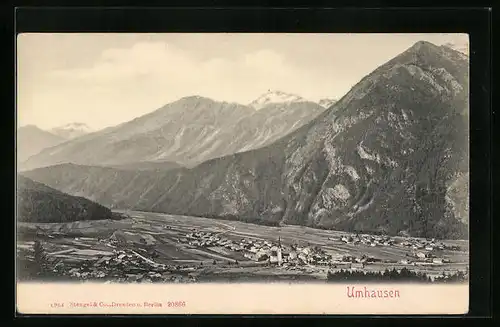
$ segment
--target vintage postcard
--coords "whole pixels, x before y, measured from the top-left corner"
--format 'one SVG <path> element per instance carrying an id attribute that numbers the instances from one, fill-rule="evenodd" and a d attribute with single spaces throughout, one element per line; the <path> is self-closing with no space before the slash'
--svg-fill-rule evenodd
<path id="1" fill-rule="evenodd" d="M 119 34 L 107 33 L 27 34 L 17 36 L 17 125 L 16 296 L 18 313 L 32 314 L 465 314 L 469 305 L 469 42 L 467 34 Z"/>

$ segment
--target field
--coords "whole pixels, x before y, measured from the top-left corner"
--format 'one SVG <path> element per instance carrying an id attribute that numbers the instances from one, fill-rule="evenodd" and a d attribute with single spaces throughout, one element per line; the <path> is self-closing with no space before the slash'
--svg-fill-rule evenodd
<path id="1" fill-rule="evenodd" d="M 399 244 L 406 239 L 392 236 L 393 246 L 371 246 L 363 244 L 349 244 L 341 240 L 344 232 L 322 230 L 299 226 L 271 227 L 231 221 L 141 212 L 126 212 L 128 218 L 120 220 L 86 221 L 62 224 L 45 224 L 19 223 L 17 248 L 19 261 L 27 262 L 33 259 L 33 248 L 36 241 L 43 245 L 48 262 L 58 262 L 58 268 L 50 269 L 55 275 L 59 270 L 66 279 L 96 279 L 126 281 L 194 281 L 201 282 L 224 281 L 272 281 L 287 280 L 324 281 L 328 270 L 353 269 L 353 262 L 347 262 L 343 257 L 350 256 L 354 258 L 374 258 L 373 262 L 368 262 L 361 267 L 365 271 L 382 271 L 393 268 L 400 269 L 404 267 L 433 276 L 467 270 L 469 258 L 467 241 L 439 241 L 447 246 L 459 246 L 460 250 L 440 250 L 437 254 L 447 262 L 437 264 L 416 261 L 410 264 L 400 263 L 408 258 L 412 250 Z M 272 257 L 257 254 L 277 246 L 292 250 L 300 254 L 299 249 L 319 251 L 317 255 L 311 254 L 297 265 L 291 260 L 278 264 L 272 262 Z M 24 276 L 23 269 L 28 270 L 21 265 L 18 269 L 18 276 Z"/>

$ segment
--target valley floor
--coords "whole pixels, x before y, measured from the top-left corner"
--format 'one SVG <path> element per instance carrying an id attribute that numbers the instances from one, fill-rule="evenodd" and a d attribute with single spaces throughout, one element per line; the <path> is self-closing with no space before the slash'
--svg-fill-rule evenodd
<path id="1" fill-rule="evenodd" d="M 232 221 L 141 212 L 125 212 L 129 217 L 119 220 L 84 221 L 62 224 L 19 223 L 17 244 L 18 262 L 17 272 L 19 280 L 36 280 L 42 278 L 59 281 L 68 280 L 98 280 L 112 282 L 213 282 L 313 281 L 326 282 L 328 272 L 333 273 L 341 270 L 371 272 L 382 272 L 388 269 L 400 270 L 404 268 L 414 272 L 423 273 L 432 278 L 446 274 L 468 271 L 469 260 L 468 241 L 459 240 L 447 241 L 421 240 L 413 238 L 391 237 L 379 242 L 380 237 L 367 235 L 357 236 L 360 242 L 347 242 L 348 233 L 322 230 L 299 226 L 270 227 Z M 436 249 L 429 250 L 425 242 L 433 245 Z"/>

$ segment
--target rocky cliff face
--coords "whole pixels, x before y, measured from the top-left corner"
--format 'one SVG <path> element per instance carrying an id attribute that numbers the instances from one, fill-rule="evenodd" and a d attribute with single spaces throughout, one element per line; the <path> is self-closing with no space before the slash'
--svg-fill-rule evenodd
<path id="1" fill-rule="evenodd" d="M 180 169 L 154 175 L 141 174 L 130 181 L 134 186 L 134 191 L 115 200 L 115 194 L 106 192 L 106 203 L 143 210 L 209 217 L 223 217 L 261 223 L 296 224 L 322 228 L 369 232 L 406 233 L 415 236 L 446 238 L 467 238 L 468 222 L 468 190 L 468 62 L 463 55 L 447 47 L 439 47 L 426 42 L 418 42 L 409 49 L 362 79 L 350 92 L 311 122 L 264 148 L 210 160 L 190 169 Z M 60 178 L 64 166 L 31 171 L 27 175 L 64 190 L 66 185 L 78 183 L 78 191 L 102 197 L 104 193 L 97 188 L 88 189 L 101 179 L 97 173 L 75 181 L 76 177 L 68 176 L 71 182 Z M 117 171 L 114 179 L 123 182 L 122 173 Z"/>

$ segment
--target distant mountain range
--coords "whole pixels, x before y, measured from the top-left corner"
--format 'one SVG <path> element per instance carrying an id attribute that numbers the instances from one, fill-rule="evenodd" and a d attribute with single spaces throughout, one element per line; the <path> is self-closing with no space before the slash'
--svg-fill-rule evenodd
<path id="1" fill-rule="evenodd" d="M 326 109 L 316 103 L 303 100 L 294 96 L 295 101 L 278 102 L 274 101 L 258 102 L 264 106 L 258 110 L 253 107 L 233 103 L 221 102 L 198 96 L 189 96 L 169 104 L 153 112 L 117 126 L 82 136 L 59 145 L 44 150 L 22 163 L 20 168 L 24 170 L 64 163 L 71 163 L 89 165 L 119 166 L 132 164 L 139 161 L 152 163 L 168 161 L 191 167 L 207 160 L 230 154 L 257 148 L 267 145 L 308 123 Z M 279 92 L 275 94 L 283 95 L 285 93 Z"/>
<path id="2" fill-rule="evenodd" d="M 18 128 L 16 137 L 17 151 L 17 160 L 18 164 L 23 162 L 31 156 L 36 154 L 42 150 L 64 142 L 65 138 L 62 137 L 43 130 L 33 125 L 29 125 Z"/>
<path id="3" fill-rule="evenodd" d="M 82 220 L 89 220 L 112 219 L 112 213 L 108 208 L 84 198 L 69 195 L 22 176 L 18 176 L 17 185 L 17 213 L 18 221 L 23 222 L 32 222 L 53 223 L 68 222 Z"/>
<path id="4" fill-rule="evenodd" d="M 87 125 L 83 123 L 70 123 L 51 129 L 50 132 L 63 138 L 67 140 L 73 139 L 87 134 L 93 132 L 93 130 Z"/>
<path id="5" fill-rule="evenodd" d="M 68 193 L 83 195 L 101 203 L 115 207 L 193 216 L 226 218 L 265 224 L 292 224 L 349 231 L 379 232 L 441 238 L 468 238 L 468 60 L 464 55 L 448 47 L 419 42 L 406 51 L 379 67 L 353 87 L 347 94 L 326 110 L 317 104 L 298 101 L 281 102 L 269 108 L 280 113 L 293 106 L 317 111 L 316 116 L 293 126 L 283 122 L 282 133 L 267 137 L 275 127 L 266 132 L 266 127 L 253 128 L 255 120 L 264 125 L 270 117 L 255 119 L 264 109 L 256 111 L 246 106 L 216 102 L 199 97 L 182 99 L 151 114 L 101 133 L 94 133 L 43 152 L 35 157 L 38 163 L 51 163 L 50 156 L 66 160 L 76 158 L 81 161 L 113 160 L 105 155 L 107 151 L 120 160 L 131 158 L 183 158 L 183 163 L 196 163 L 223 154 L 225 150 L 232 154 L 205 161 L 191 169 L 181 168 L 164 171 L 133 171 L 65 164 L 24 172 L 26 176 Z M 223 128 L 227 123 L 238 127 L 230 134 Z M 248 144 L 257 134 L 262 136 L 256 144 Z M 202 121 L 202 126 L 185 125 L 192 121 Z M 203 138 L 185 137 L 194 131 Z M 171 140 L 166 147 L 159 146 L 166 140 Z M 151 143 L 151 139 L 158 140 L 155 147 Z M 239 144 L 238 136 L 246 140 Z"/>

